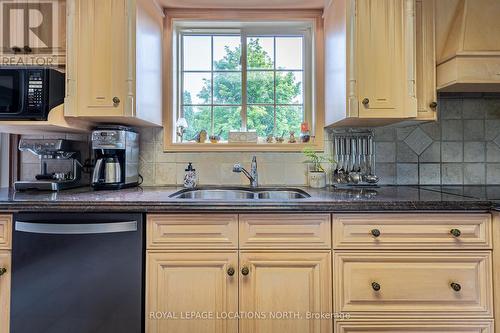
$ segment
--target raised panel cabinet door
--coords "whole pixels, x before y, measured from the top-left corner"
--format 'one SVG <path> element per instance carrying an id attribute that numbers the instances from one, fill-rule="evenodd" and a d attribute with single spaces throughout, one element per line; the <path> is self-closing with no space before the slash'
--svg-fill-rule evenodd
<path id="1" fill-rule="evenodd" d="M 0 215 L 0 250 L 3 249 L 11 249 L 12 233 L 12 216 L 10 215 Z"/>
<path id="2" fill-rule="evenodd" d="M 128 29 L 127 20 L 126 0 L 77 0 L 77 25 L 76 32 L 73 36 L 76 40 L 76 73 L 78 109 L 77 116 L 123 116 L 126 99 L 127 63 L 127 35 Z"/>
<path id="3" fill-rule="evenodd" d="M 356 60 L 357 64 L 356 68 L 358 81 L 359 116 L 369 118 L 400 118 L 416 116 L 416 105 L 414 111 L 408 109 L 406 97 L 413 94 L 414 78 L 411 77 L 414 69 L 414 37 L 411 30 L 414 25 L 408 12 L 414 9 L 411 0 L 356 0 Z"/>
<path id="4" fill-rule="evenodd" d="M 0 251 L 0 333 L 9 333 L 10 304 L 11 270 L 11 255 L 10 251 Z"/>
<path id="5" fill-rule="evenodd" d="M 225 319 L 234 318 L 238 308 L 238 256 L 236 251 L 228 252 L 176 252 L 160 253 L 148 252 L 147 257 L 146 288 L 146 333 L 238 333 L 237 319 Z"/>
<path id="6" fill-rule="evenodd" d="M 365 322 L 341 321 L 336 321 L 336 333 L 422 333 L 448 333 L 452 332 L 457 333 L 494 333 L 494 326 L 492 320 L 460 320 L 428 321 L 420 319 L 421 320 L 389 321 L 376 322 L 372 321 Z"/>
<path id="7" fill-rule="evenodd" d="M 417 95 L 417 120 L 437 120 L 437 100 L 436 77 L 435 33 L 435 0 L 416 0 L 415 6 L 416 18 L 416 73 Z"/>
<path id="8" fill-rule="evenodd" d="M 329 315 L 332 311 L 331 255 L 329 251 L 301 252 L 249 252 L 241 251 L 240 256 L 240 270 L 239 274 L 240 282 L 240 311 L 248 317 L 240 319 L 240 333 L 274 333 L 278 332 L 297 333 L 331 333 L 333 328 L 333 320 L 329 319 L 320 319 L 313 316 Z"/>
<path id="9" fill-rule="evenodd" d="M 350 312 L 351 318 L 414 317 L 437 318 L 443 317 L 450 318 L 493 318 L 492 264 L 491 251 L 448 251 L 356 251 L 349 252 L 339 251 L 335 253 L 334 264 L 335 312 Z"/>

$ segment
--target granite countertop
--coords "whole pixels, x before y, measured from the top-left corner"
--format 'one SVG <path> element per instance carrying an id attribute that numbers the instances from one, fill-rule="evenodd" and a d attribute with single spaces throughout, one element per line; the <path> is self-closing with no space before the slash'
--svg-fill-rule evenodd
<path id="1" fill-rule="evenodd" d="M 341 189 L 330 187 L 323 189 L 301 188 L 310 194 L 311 198 L 281 201 L 261 200 L 233 200 L 229 201 L 172 199 L 168 196 L 181 189 L 177 187 L 140 187 L 115 191 L 93 191 L 88 188 L 82 188 L 58 192 L 15 192 L 7 188 L 0 189 L 0 212 L 32 211 L 57 212 L 63 211 L 122 212 L 156 212 L 247 211 L 270 212 L 274 211 L 291 212 L 295 211 L 310 212 L 350 212 L 373 211 L 486 211 L 500 207 L 500 186 L 452 186 L 448 187 L 434 186 L 423 187 L 407 186 L 381 186 L 374 188 L 355 188 Z"/>

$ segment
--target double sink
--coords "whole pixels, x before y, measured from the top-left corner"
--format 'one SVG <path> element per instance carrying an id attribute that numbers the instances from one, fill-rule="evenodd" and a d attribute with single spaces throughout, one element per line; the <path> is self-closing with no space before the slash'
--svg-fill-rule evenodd
<path id="1" fill-rule="evenodd" d="M 202 200 L 219 200 L 223 201 L 230 200 L 280 200 L 301 199 L 310 198 L 310 195 L 306 192 L 300 189 L 292 188 L 258 188 L 236 187 L 199 187 L 191 189 L 183 189 L 169 196 L 170 198 L 179 199 Z"/>

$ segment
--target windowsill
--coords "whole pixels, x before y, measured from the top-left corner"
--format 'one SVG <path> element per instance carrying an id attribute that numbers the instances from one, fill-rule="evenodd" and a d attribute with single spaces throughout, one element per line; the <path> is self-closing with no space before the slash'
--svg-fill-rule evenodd
<path id="1" fill-rule="evenodd" d="M 318 151 L 324 151 L 323 141 L 315 143 L 282 143 L 280 144 L 276 143 L 272 144 L 268 143 L 256 144 L 255 143 L 249 144 L 234 144 L 225 143 L 221 144 L 203 143 L 166 143 L 164 147 L 164 152 L 249 152 L 247 151 L 256 152 L 264 152 L 268 151 L 273 152 L 301 152 L 305 147 L 310 147 Z"/>

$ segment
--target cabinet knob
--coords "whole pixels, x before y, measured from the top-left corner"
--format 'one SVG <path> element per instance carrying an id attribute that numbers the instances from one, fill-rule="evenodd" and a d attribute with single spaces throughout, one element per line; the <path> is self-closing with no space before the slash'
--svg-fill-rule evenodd
<path id="1" fill-rule="evenodd" d="M 248 267 L 244 266 L 241 270 L 242 275 L 247 276 L 249 273 L 250 272 Z"/>
<path id="2" fill-rule="evenodd" d="M 372 282 L 372 284 L 371 285 L 374 291 L 379 291 L 381 288 L 380 284 L 376 282 Z"/>
<path id="3" fill-rule="evenodd" d="M 30 46 L 26 45 L 23 47 L 24 52 L 26 53 L 30 53 L 32 52 L 32 48 Z"/>
<path id="4" fill-rule="evenodd" d="M 120 99 L 117 97 L 113 97 L 113 99 L 112 100 L 115 105 L 118 105 L 120 103 Z"/>
<path id="5" fill-rule="evenodd" d="M 434 109 L 438 106 L 437 102 L 434 101 L 430 103 L 429 106 L 430 108 Z"/>
<path id="6" fill-rule="evenodd" d="M 461 233 L 462 232 L 458 229 L 454 229 L 456 228 L 450 230 L 450 234 L 454 236 L 455 237 L 460 237 Z"/>
<path id="7" fill-rule="evenodd" d="M 365 98 L 362 100 L 362 104 L 366 106 L 366 105 L 370 104 L 368 103 L 370 102 L 368 98 Z"/>
<path id="8" fill-rule="evenodd" d="M 233 276 L 235 273 L 235 269 L 233 267 L 229 267 L 227 270 L 227 274 L 230 276 Z"/>
<path id="9" fill-rule="evenodd" d="M 0 269 L 0 276 L 4 275 L 7 271 L 7 269 L 3 267 L 1 268 Z"/>
<path id="10" fill-rule="evenodd" d="M 374 237 L 378 237 L 382 234 L 381 233 L 379 229 L 372 229 L 371 232 L 372 236 Z"/>
<path id="11" fill-rule="evenodd" d="M 12 51 L 16 53 L 21 52 L 21 48 L 16 46 L 15 46 L 11 48 Z"/>
<path id="12" fill-rule="evenodd" d="M 455 292 L 459 292 L 461 289 L 461 285 L 458 283 L 452 282 L 450 285 L 450 286 Z"/>

